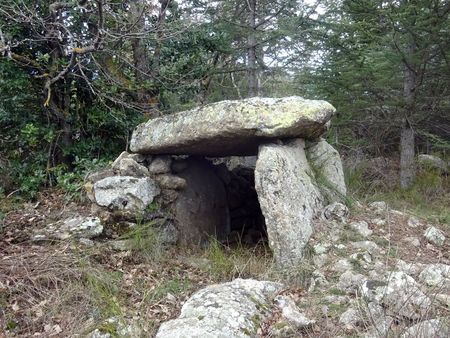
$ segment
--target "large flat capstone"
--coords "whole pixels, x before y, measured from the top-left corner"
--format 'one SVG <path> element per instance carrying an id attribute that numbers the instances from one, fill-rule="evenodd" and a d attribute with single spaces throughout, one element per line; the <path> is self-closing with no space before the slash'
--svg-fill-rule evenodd
<path id="1" fill-rule="evenodd" d="M 131 139 L 130 147 L 133 152 L 149 154 L 192 154 L 208 156 L 256 155 L 260 144 L 274 138 L 298 138 L 311 139 L 319 136 L 327 129 L 327 123 L 335 112 L 334 107 L 326 101 L 314 100 L 309 100 L 294 96 L 283 98 L 253 98 L 236 101 L 224 101 L 208 105 L 191 110 L 152 119 L 136 128 Z"/>

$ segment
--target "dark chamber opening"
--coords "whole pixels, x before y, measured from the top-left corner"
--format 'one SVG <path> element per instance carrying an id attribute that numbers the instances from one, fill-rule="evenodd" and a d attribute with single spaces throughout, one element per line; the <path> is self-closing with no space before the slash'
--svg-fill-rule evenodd
<path id="1" fill-rule="evenodd" d="M 267 242 L 267 236 L 265 220 L 260 207 L 257 194 L 255 188 L 255 183 L 254 166 L 233 166 L 221 164 L 218 167 L 218 173 L 224 183 L 227 196 L 230 218 L 230 232 L 226 240 L 226 244 L 234 244 L 239 243 L 247 245 L 254 245 Z"/>

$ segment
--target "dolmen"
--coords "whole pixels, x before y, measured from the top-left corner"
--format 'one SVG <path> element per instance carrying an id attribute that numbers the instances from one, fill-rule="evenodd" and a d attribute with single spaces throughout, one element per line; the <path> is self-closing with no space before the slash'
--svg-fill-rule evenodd
<path id="1" fill-rule="evenodd" d="M 322 138 L 336 109 L 325 101 L 309 100 L 294 96 L 282 98 L 253 98 L 241 100 L 217 102 L 190 110 L 151 119 L 134 129 L 130 145 L 130 152 L 124 152 L 105 170 L 87 175 L 85 187 L 88 195 L 105 222 L 132 221 L 151 221 L 159 227 L 169 242 L 181 245 L 201 245 L 213 237 L 226 242 L 234 233 L 249 240 L 260 235 L 266 236 L 277 266 L 288 269 L 297 266 L 304 258 L 306 245 L 314 229 L 313 219 L 324 206 L 344 199 L 346 192 L 342 164 L 338 152 Z"/>

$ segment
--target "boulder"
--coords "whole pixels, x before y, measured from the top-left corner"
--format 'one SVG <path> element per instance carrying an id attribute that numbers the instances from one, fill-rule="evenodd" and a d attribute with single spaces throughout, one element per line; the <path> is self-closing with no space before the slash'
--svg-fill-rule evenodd
<path id="1" fill-rule="evenodd" d="M 180 243 L 184 245 L 191 244 L 200 244 L 210 237 L 216 237 L 224 240 L 230 231 L 230 219 L 226 191 L 223 183 L 216 174 L 214 167 L 210 162 L 204 159 L 192 157 L 187 160 L 187 167 L 177 175 L 186 181 L 186 187 L 178 192 L 178 196 L 173 205 L 173 211 L 177 227 L 179 231 L 179 237 Z"/>
<path id="2" fill-rule="evenodd" d="M 153 200 L 160 193 L 160 189 L 152 179 L 148 177 L 144 178 L 137 178 L 129 176 L 110 176 L 96 182 L 93 187 L 94 195 L 96 203 L 101 206 L 107 207 L 111 209 L 126 210 L 134 210 L 143 211 Z"/>
<path id="3" fill-rule="evenodd" d="M 450 164 L 438 157 L 433 155 L 423 154 L 419 154 L 417 160 L 420 166 L 425 168 L 429 168 L 444 172 L 448 172 Z"/>
<path id="4" fill-rule="evenodd" d="M 337 150 L 333 148 L 330 144 L 323 139 L 322 138 L 319 142 L 309 145 L 306 150 L 308 159 L 310 164 L 315 171 L 316 177 L 323 192 L 329 202 L 339 201 L 343 201 L 347 193 L 342 162 L 339 154 Z"/>
<path id="5" fill-rule="evenodd" d="M 253 98 L 236 101 L 224 101 L 197 108 L 192 110 L 164 116 L 152 119 L 140 125 L 134 130 L 130 144 L 130 148 L 133 152 L 149 154 L 194 154 L 206 156 L 256 155 L 260 144 L 271 139 L 286 138 L 298 138 L 313 139 L 323 134 L 327 127 L 327 123 L 335 112 L 334 107 L 325 101 L 308 100 L 298 97 L 288 97 L 284 98 Z"/>
<path id="6" fill-rule="evenodd" d="M 414 320 L 422 318 L 429 312 L 433 301 L 421 291 L 420 286 L 412 277 L 401 271 L 394 271 L 389 274 L 387 279 L 383 281 L 367 281 L 361 288 L 363 294 L 368 300 L 376 302 L 384 306 L 391 315 L 397 317 L 405 317 Z"/>
<path id="7" fill-rule="evenodd" d="M 260 147 L 255 173 L 255 185 L 262 212 L 265 218 L 269 240 L 269 244 L 273 251 L 275 260 L 278 266 L 284 268 L 296 267 L 302 261 L 304 254 L 304 249 L 313 231 L 311 220 L 316 213 L 323 207 L 323 197 L 314 182 L 314 174 L 310 168 L 306 158 L 304 140 L 296 139 L 283 144 L 267 144 Z"/>
<path id="8" fill-rule="evenodd" d="M 450 336 L 450 327 L 448 322 L 448 318 L 446 319 L 432 319 L 423 321 L 416 324 L 408 328 L 400 337 L 403 338 L 446 338 Z"/>
<path id="9" fill-rule="evenodd" d="M 257 330 L 265 314 L 265 309 L 270 308 L 273 298 L 283 289 L 283 285 L 275 282 L 237 279 L 231 282 L 209 286 L 195 293 L 182 307 L 180 316 L 176 319 L 163 323 L 159 328 L 156 338 L 180 338 L 184 337 L 197 338 L 246 338 L 256 336 Z"/>
<path id="10" fill-rule="evenodd" d="M 151 162 L 148 168 L 149 172 L 152 174 L 159 174 L 170 173 L 171 169 L 172 160 L 171 157 L 167 156 L 158 156 Z"/>

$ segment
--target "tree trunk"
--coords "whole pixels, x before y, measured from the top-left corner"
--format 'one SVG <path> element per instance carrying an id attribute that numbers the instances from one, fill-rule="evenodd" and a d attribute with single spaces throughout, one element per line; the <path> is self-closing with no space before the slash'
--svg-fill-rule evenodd
<path id="1" fill-rule="evenodd" d="M 416 84 L 417 76 L 414 65 L 414 61 L 413 59 L 417 49 L 412 37 L 411 36 L 411 41 L 407 49 L 408 57 L 409 55 L 411 60 L 409 63 L 406 59 L 403 64 L 404 68 L 404 90 L 405 112 L 405 117 L 402 126 L 400 138 L 400 185 L 402 189 L 410 188 L 415 178 L 415 139 L 413 130 L 408 117 L 412 115 L 415 108 Z"/>
<path id="2" fill-rule="evenodd" d="M 405 119 L 401 130 L 400 149 L 400 185 L 402 189 L 409 188 L 412 184 L 414 180 L 415 176 L 415 143 L 414 132 L 408 120 Z"/>
<path id="3" fill-rule="evenodd" d="M 249 35 L 247 40 L 248 56 L 248 97 L 253 97 L 259 95 L 259 80 L 257 64 L 257 53 L 256 48 L 257 44 L 256 39 L 256 0 L 248 0 L 249 12 L 249 27 L 251 31 Z"/>

